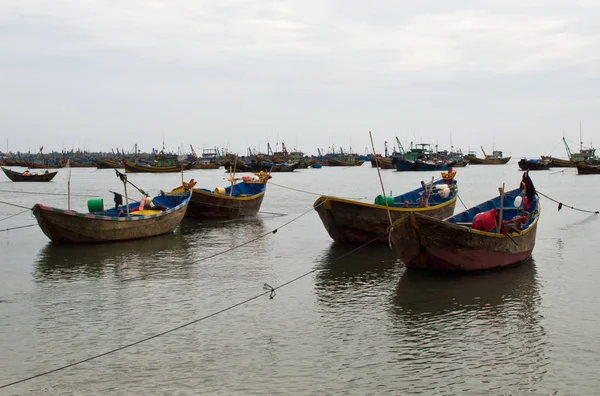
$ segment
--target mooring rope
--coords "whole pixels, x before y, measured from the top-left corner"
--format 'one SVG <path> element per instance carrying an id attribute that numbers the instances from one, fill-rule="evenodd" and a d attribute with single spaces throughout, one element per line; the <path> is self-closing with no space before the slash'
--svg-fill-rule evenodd
<path id="1" fill-rule="evenodd" d="M 0 219 L 0 222 L 11 218 L 19 215 L 30 211 L 31 209 L 28 208 L 22 211 L 8 216 L 4 218 Z"/>
<path id="2" fill-rule="evenodd" d="M 462 200 L 462 197 L 461 199 L 460 195 L 457 194 L 457 196 L 461 203 L 465 208 L 465 210 L 468 210 L 469 209 Z"/>
<path id="3" fill-rule="evenodd" d="M 326 194 L 324 194 L 311 192 L 309 191 L 298 189 L 291 187 L 278 184 L 275 183 L 271 181 L 269 181 L 269 185 L 274 185 L 278 187 L 308 194 L 318 196 L 322 196 Z M 351 197 L 346 199 L 357 199 L 355 200 L 362 199 L 368 199 L 368 197 L 363 197 L 353 198 Z"/>
<path id="4" fill-rule="evenodd" d="M 17 207 L 19 208 L 31 210 L 33 208 L 22 206 L 23 205 L 13 204 L 8 202 L 2 201 L 0 201 L 0 203 L 5 204 L 11 206 Z"/>
<path id="5" fill-rule="evenodd" d="M 32 194 L 37 195 L 41 194 L 46 195 L 63 196 L 67 196 L 69 194 L 64 193 L 41 192 L 20 191 L 8 190 L 7 190 L 0 190 L 0 192 L 12 193 L 27 194 Z M 80 194 L 70 194 L 72 196 L 85 197 L 89 197 L 91 194 L 86 195 Z"/>
<path id="6" fill-rule="evenodd" d="M 14 227 L 0 230 L 0 232 L 4 232 L 17 229 L 25 228 L 34 226 L 38 225 L 36 222 L 35 224 L 31 224 L 22 226 Z"/>
<path id="7" fill-rule="evenodd" d="M 563 208 L 561 207 L 566 207 L 574 210 L 586 213 L 596 214 L 600 214 L 600 211 L 593 211 L 576 208 L 572 206 L 564 204 L 563 203 L 548 196 L 536 189 L 536 192 L 546 198 L 554 202 L 559 204 L 559 210 Z"/>
<path id="8" fill-rule="evenodd" d="M 317 205 L 304 212 L 270 231 L 264 233 L 257 236 L 256 237 L 227 249 L 201 258 L 196 260 L 192 261 L 193 265 L 213 258 L 224 254 L 242 247 L 273 234 L 277 234 L 278 230 L 294 222 L 307 214 L 311 212 L 318 207 L 324 204 L 328 200 L 324 200 Z M 172 269 L 166 268 L 165 269 L 146 274 L 139 276 L 124 279 L 121 281 L 129 281 L 146 278 L 145 277 L 154 275 L 170 271 Z"/>
<path id="9" fill-rule="evenodd" d="M 126 349 L 160 337 L 192 325 L 200 322 L 246 304 L 268 294 L 272 300 L 275 295 L 275 291 L 283 288 L 322 269 L 320 268 L 315 268 L 276 287 L 272 287 L 264 282 L 263 287 L 266 291 L 251 297 L 222 309 L 185 323 L 167 330 L 139 340 L 107 351 L 60 367 L 5 384 L 0 385 L 0 389 L 6 388 L 17 384 L 25 382 L 44 376 L 75 366 L 115 353 Z M 336 258 L 334 261 L 337 261 L 350 255 L 383 237 L 388 233 L 385 233 Z"/>

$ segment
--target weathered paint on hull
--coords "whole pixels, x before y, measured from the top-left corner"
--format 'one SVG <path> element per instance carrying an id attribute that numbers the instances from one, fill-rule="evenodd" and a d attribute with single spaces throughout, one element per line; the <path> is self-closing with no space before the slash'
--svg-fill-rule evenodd
<path id="1" fill-rule="evenodd" d="M 376 242 L 383 243 L 388 243 L 387 229 L 390 225 L 387 207 L 383 206 L 364 203 L 332 197 L 323 196 L 315 201 L 314 206 L 331 238 L 336 242 L 345 243 L 364 243 L 373 241 L 378 238 Z M 453 215 L 456 203 L 456 196 L 453 199 L 444 204 L 421 209 L 423 213 L 438 218 L 445 218 Z M 394 208 L 389 210 L 393 222 L 406 217 L 414 209 Z"/>
<path id="2" fill-rule="evenodd" d="M 260 209 L 264 196 L 264 192 L 252 198 L 241 199 L 234 197 L 226 197 L 211 193 L 207 193 L 199 190 L 194 190 L 187 212 L 187 216 L 193 218 L 217 219 L 246 217 L 256 215 Z"/>
<path id="3" fill-rule="evenodd" d="M 409 219 L 400 224 L 396 225 L 391 237 L 393 245 L 397 255 L 407 267 L 440 271 L 466 272 L 492 269 L 509 266 L 525 261 L 531 256 L 535 243 L 537 220 L 522 234 L 511 233 L 512 239 L 505 236 L 491 236 L 487 233 L 473 231 L 466 227 L 456 225 L 417 214 L 411 214 Z"/>
<path id="4" fill-rule="evenodd" d="M 179 208 L 167 214 L 151 218 L 139 218 L 133 217 L 108 220 L 98 219 L 93 216 L 77 216 L 69 214 L 75 212 L 67 211 L 56 211 L 52 208 L 38 204 L 34 206 L 33 212 L 44 234 L 51 240 L 55 242 L 113 242 L 145 238 L 173 232 L 185 215 L 187 205 L 183 205 Z"/>

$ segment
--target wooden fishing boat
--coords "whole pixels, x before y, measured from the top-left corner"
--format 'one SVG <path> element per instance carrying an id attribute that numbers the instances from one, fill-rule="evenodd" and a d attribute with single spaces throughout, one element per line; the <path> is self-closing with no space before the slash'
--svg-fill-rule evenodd
<path id="1" fill-rule="evenodd" d="M 63 167 L 67 166 L 67 162 L 69 166 L 69 167 L 76 168 L 84 168 L 97 167 L 95 161 L 92 161 L 82 162 L 72 159 L 63 159 Z"/>
<path id="2" fill-rule="evenodd" d="M 519 169 L 523 171 L 534 170 L 549 170 L 552 166 L 551 162 L 546 160 L 540 159 L 530 159 L 522 158 L 518 163 Z"/>
<path id="3" fill-rule="evenodd" d="M 481 148 L 485 158 L 480 158 L 476 157 L 475 152 L 468 152 L 470 153 L 463 158 L 470 164 L 472 164 L 479 165 L 477 164 L 488 165 L 492 165 L 505 164 L 509 162 L 512 157 L 503 157 L 502 151 L 494 150 L 491 155 L 486 154 L 482 146 Z"/>
<path id="4" fill-rule="evenodd" d="M 396 157 L 392 158 L 392 162 L 397 171 L 442 171 L 451 170 L 454 164 L 453 162 L 448 162 L 428 160 L 422 160 L 420 159 L 412 161 Z"/>
<path id="5" fill-rule="evenodd" d="M 322 162 L 323 167 L 324 166 L 330 166 L 332 167 L 337 166 L 362 166 L 364 162 L 364 161 L 357 158 L 349 157 L 345 157 L 347 158 L 324 158 Z"/>
<path id="6" fill-rule="evenodd" d="M 120 161 L 113 159 L 96 159 L 95 162 L 97 169 L 122 169 L 124 168 L 124 164 Z"/>
<path id="7" fill-rule="evenodd" d="M 52 180 L 56 175 L 58 171 L 50 172 L 46 171 L 45 173 L 29 173 L 29 175 L 25 174 L 22 172 L 18 172 L 2 167 L 3 171 L 10 180 L 14 182 L 48 182 Z"/>
<path id="8" fill-rule="evenodd" d="M 15 165 L 13 166 L 20 166 L 25 167 L 31 169 L 59 169 L 63 167 L 62 164 L 56 164 L 41 162 L 22 160 L 17 160 Z"/>
<path id="9" fill-rule="evenodd" d="M 547 161 L 550 163 L 550 167 L 575 167 L 575 163 L 570 160 L 562 159 L 550 156 L 541 156 L 542 161 Z"/>
<path id="10" fill-rule="evenodd" d="M 376 158 L 372 156 L 370 158 L 371 166 L 374 168 L 379 166 L 382 169 L 395 169 L 395 167 L 393 163 L 393 158 L 391 157 L 378 157 Z"/>
<path id="11" fill-rule="evenodd" d="M 87 213 L 55 208 L 37 204 L 33 208 L 33 212 L 41 229 L 48 238 L 54 242 L 112 242 L 146 238 L 172 232 L 183 219 L 190 201 L 191 193 L 188 189 L 176 194 L 164 194 L 152 198 L 150 208 L 144 206 L 143 210 L 134 210 L 141 206 L 139 202 L 129 204 L 128 208 L 124 205 L 115 208 Z M 87 208 L 91 207 L 89 200 Z"/>
<path id="12" fill-rule="evenodd" d="M 520 188 L 505 193 L 502 197 L 496 197 L 451 217 L 441 220 L 416 212 L 411 212 L 407 219 L 403 219 L 395 223 L 391 236 L 392 243 L 398 257 L 402 259 L 406 267 L 432 270 L 465 272 L 483 270 L 509 266 L 525 261 L 531 256 L 535 243 L 536 231 L 540 213 L 540 207 L 534 191 L 529 197 L 527 212 L 519 204 L 515 205 L 522 192 Z M 490 216 L 493 225 L 496 212 L 503 221 L 500 227 L 494 225 L 486 231 L 479 229 L 475 216 L 479 214 Z"/>
<path id="13" fill-rule="evenodd" d="M 127 173 L 171 173 L 180 172 L 185 169 L 189 169 L 191 164 L 186 165 L 156 166 L 144 163 L 126 160 L 122 160 Z"/>
<path id="14" fill-rule="evenodd" d="M 321 196 L 314 202 L 313 206 L 330 236 L 334 241 L 344 243 L 364 243 L 374 241 L 388 243 L 388 237 L 386 231 L 390 225 L 390 217 L 393 222 L 404 218 L 411 212 L 423 213 L 433 217 L 444 218 L 453 214 L 456 203 L 458 189 L 453 173 L 444 179 L 440 180 L 395 197 L 389 197 L 377 196 L 374 204 L 327 196 Z"/>
<path id="15" fill-rule="evenodd" d="M 187 212 L 187 216 L 192 218 L 215 219 L 248 217 L 256 215 L 260 209 L 265 194 L 267 181 L 271 177 L 267 174 L 263 172 L 254 175 L 256 177 L 244 176 L 241 182 L 225 187 L 220 187 L 216 188 L 212 191 L 205 188 L 193 189 L 193 194 Z M 171 191 L 174 193 L 180 193 L 185 187 L 179 187 Z M 229 178 L 225 179 L 237 181 L 237 179 Z"/>
<path id="16" fill-rule="evenodd" d="M 217 162 L 193 162 L 190 168 L 191 169 L 200 169 L 204 170 L 211 169 L 219 169 L 221 166 L 221 164 Z"/>
<path id="17" fill-rule="evenodd" d="M 576 165 L 577 170 L 578 174 L 582 175 L 595 174 L 600 174 L 600 165 L 594 165 L 588 164 L 584 162 L 578 162 Z"/>

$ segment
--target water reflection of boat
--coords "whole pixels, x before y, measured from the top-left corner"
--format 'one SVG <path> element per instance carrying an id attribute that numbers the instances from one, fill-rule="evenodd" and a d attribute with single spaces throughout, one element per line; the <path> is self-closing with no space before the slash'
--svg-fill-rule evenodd
<path id="1" fill-rule="evenodd" d="M 374 291 L 368 285 L 375 285 L 382 290 L 389 290 L 393 288 L 397 280 L 400 266 L 398 260 L 391 249 L 383 248 L 379 245 L 366 246 L 357 250 L 356 246 L 336 243 L 332 243 L 322 256 L 321 260 L 317 264 L 319 269 L 316 273 L 316 288 L 322 300 L 336 299 L 336 294 L 346 292 L 349 288 L 361 293 L 370 293 Z"/>
<path id="2" fill-rule="evenodd" d="M 65 279 L 75 279 L 83 277 L 101 277 L 110 272 L 117 277 L 127 278 L 148 275 L 160 272 L 162 276 L 168 276 L 188 274 L 193 261 L 193 256 L 189 249 L 189 240 L 178 233 L 159 236 L 149 239 L 145 239 L 109 244 L 64 244 L 48 243 L 38 254 L 35 266 L 34 276 L 39 281 L 52 280 L 56 278 Z"/>
<path id="3" fill-rule="evenodd" d="M 532 311 L 533 307 L 539 304 L 539 296 L 534 261 L 531 259 L 519 266 L 504 269 L 500 271 L 489 271 L 473 274 L 448 273 L 440 277 L 438 273 L 423 271 L 404 271 L 398 283 L 394 300 L 394 305 L 396 312 L 400 317 L 410 319 L 419 319 L 430 316 L 442 315 L 456 311 L 462 311 L 483 310 L 486 314 L 502 316 L 506 306 L 510 306 L 509 310 L 516 314 L 525 310 Z"/>
<path id="4" fill-rule="evenodd" d="M 535 265 L 530 261 L 520 266 L 497 271 L 466 275 L 448 274 L 442 277 L 437 274 L 421 271 L 406 271 L 399 280 L 395 294 L 390 303 L 391 324 L 387 335 L 398 341 L 389 345 L 390 353 L 397 358 L 389 359 L 397 365 L 396 376 L 410 378 L 417 375 L 421 382 L 414 384 L 410 390 L 427 394 L 464 394 L 466 389 L 477 389 L 477 394 L 498 394 L 501 385 L 502 394 L 524 394 L 540 385 L 547 371 L 550 358 L 548 351 L 548 338 L 542 322 L 541 300 Z M 432 392 L 431 383 L 443 384 L 443 391 Z M 477 377 L 477 385 L 468 379 Z M 465 378 L 464 372 L 469 371 L 469 378 Z"/>

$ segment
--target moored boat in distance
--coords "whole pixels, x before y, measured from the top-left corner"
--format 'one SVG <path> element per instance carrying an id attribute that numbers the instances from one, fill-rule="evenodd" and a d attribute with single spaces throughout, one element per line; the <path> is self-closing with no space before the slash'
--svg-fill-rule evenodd
<path id="1" fill-rule="evenodd" d="M 589 164 L 584 162 L 578 162 L 576 165 L 577 170 L 578 174 L 583 175 L 596 174 L 600 174 L 600 165 L 593 164 Z"/>
<path id="2" fill-rule="evenodd" d="M 441 220 L 415 212 L 411 213 L 408 219 L 394 223 L 391 239 L 396 253 L 408 268 L 414 268 L 432 270 L 465 272 L 492 269 L 517 264 L 530 258 L 535 244 L 537 226 L 540 214 L 539 202 L 529 176 L 526 173 L 523 177 L 522 188 L 507 192 L 451 217 Z"/>
<path id="3" fill-rule="evenodd" d="M 124 168 L 124 164 L 120 160 L 114 159 L 101 159 L 99 158 L 95 160 L 96 168 L 99 169 L 122 169 Z"/>
<path id="4" fill-rule="evenodd" d="M 267 181 L 271 176 L 264 172 L 260 172 L 252 176 L 243 176 L 240 182 L 224 187 L 218 187 L 213 190 L 203 188 L 193 189 L 192 198 L 187 211 L 187 216 L 193 218 L 215 219 L 248 217 L 256 215 L 260 209 L 265 194 Z M 183 186 L 172 190 L 172 193 L 180 193 L 187 187 Z M 234 182 L 239 180 L 231 177 L 225 179 Z"/>
<path id="5" fill-rule="evenodd" d="M 575 163 L 570 160 L 549 156 L 541 156 L 542 161 L 546 161 L 550 163 L 550 167 L 575 167 Z"/>
<path id="6" fill-rule="evenodd" d="M 552 167 L 552 162 L 547 160 L 539 159 L 532 159 L 522 158 L 518 163 L 519 169 L 523 171 L 534 170 L 548 170 Z"/>
<path id="7" fill-rule="evenodd" d="M 458 188 L 454 179 L 455 171 L 441 180 L 429 184 L 422 183 L 421 187 L 395 197 L 389 196 L 385 198 L 381 195 L 376 198 L 374 204 L 328 196 L 321 196 L 314 202 L 313 206 L 330 236 L 334 241 L 344 243 L 362 243 L 373 242 L 376 238 L 378 242 L 388 242 L 386 231 L 390 225 L 390 218 L 394 221 L 404 218 L 411 212 L 423 213 L 435 217 L 444 218 L 453 214 L 456 203 Z"/>
<path id="8" fill-rule="evenodd" d="M 190 164 L 184 166 L 183 164 L 179 165 L 157 166 L 141 162 L 136 161 L 132 161 L 124 159 L 123 162 L 126 173 L 169 173 L 180 172 L 185 169 L 189 169 Z"/>
<path id="9" fill-rule="evenodd" d="M 511 157 L 503 157 L 502 151 L 497 150 L 493 150 L 493 153 L 490 155 L 486 154 L 482 146 L 481 149 L 484 155 L 484 158 L 477 158 L 475 152 L 468 152 L 470 153 L 463 158 L 470 164 L 480 165 L 494 165 L 505 164 L 510 161 Z"/>
<path id="10" fill-rule="evenodd" d="M 33 212 L 43 233 L 53 242 L 69 242 L 73 243 L 88 242 L 113 242 L 145 238 L 170 233 L 178 226 L 185 215 L 191 194 L 189 190 L 176 194 L 162 194 L 150 199 L 143 200 L 144 204 L 137 202 L 104 210 L 102 200 L 88 200 L 88 213 L 46 206 L 38 203 L 33 208 Z"/>
<path id="11" fill-rule="evenodd" d="M 52 180 L 56 175 L 57 171 L 52 172 L 46 171 L 43 173 L 30 172 L 29 170 L 22 172 L 18 172 L 8 169 L 1 167 L 6 176 L 13 182 L 48 182 Z"/>

